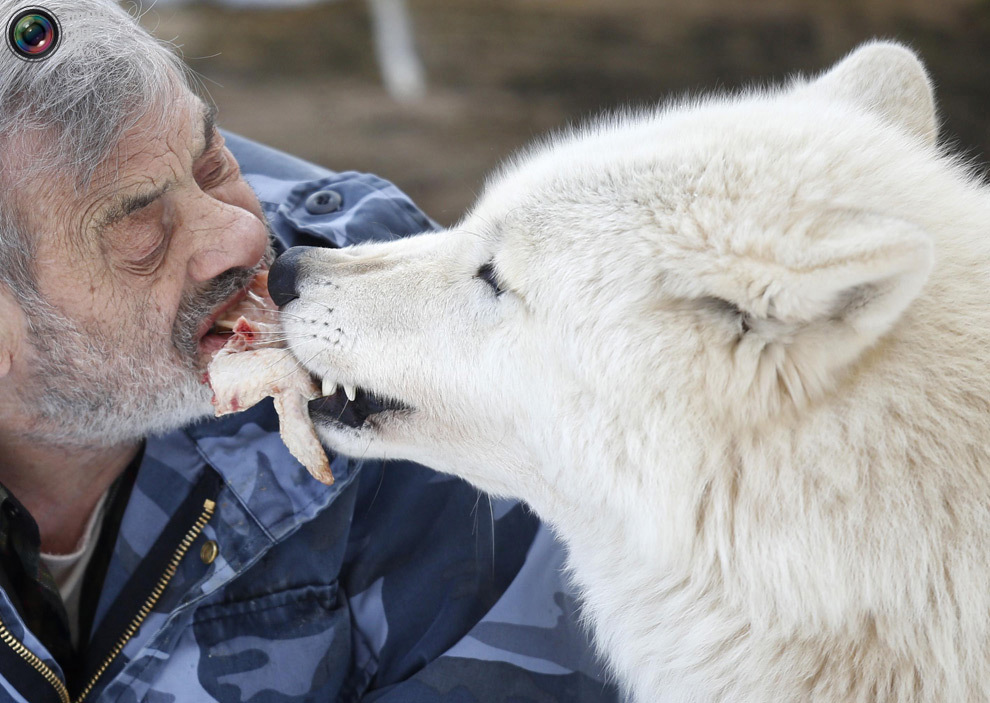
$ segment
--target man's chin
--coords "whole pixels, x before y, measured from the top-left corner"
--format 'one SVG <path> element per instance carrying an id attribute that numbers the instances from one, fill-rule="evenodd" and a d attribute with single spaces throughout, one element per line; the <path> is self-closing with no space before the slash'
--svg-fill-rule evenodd
<path id="1" fill-rule="evenodd" d="M 32 435 L 39 443 L 81 447 L 106 447 L 141 439 L 149 435 L 165 434 L 193 423 L 214 417 L 214 411 L 210 400 L 212 393 L 190 369 L 169 379 L 161 377 L 149 386 L 159 388 L 157 392 L 114 394 L 106 394 L 94 388 L 67 396 L 50 391 L 37 398 L 40 410 Z"/>

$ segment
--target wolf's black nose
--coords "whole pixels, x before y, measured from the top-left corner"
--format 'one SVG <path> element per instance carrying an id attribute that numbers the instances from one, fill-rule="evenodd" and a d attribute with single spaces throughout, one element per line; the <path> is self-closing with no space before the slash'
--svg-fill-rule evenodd
<path id="1" fill-rule="evenodd" d="M 270 268 L 268 279 L 268 292 L 275 304 L 282 307 L 298 297 L 298 292 L 296 286 L 301 260 L 304 256 L 308 247 L 299 246 L 290 248 L 278 257 Z"/>

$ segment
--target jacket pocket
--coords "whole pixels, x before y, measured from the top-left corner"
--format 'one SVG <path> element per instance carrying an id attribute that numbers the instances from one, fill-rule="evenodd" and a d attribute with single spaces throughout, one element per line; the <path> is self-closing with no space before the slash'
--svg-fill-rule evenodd
<path id="1" fill-rule="evenodd" d="M 281 703 L 334 699 L 347 673 L 350 660 L 350 625 L 347 609 L 338 602 L 335 584 L 298 587 L 245 600 L 206 605 L 197 610 L 192 623 L 194 642 L 198 664 L 196 668 L 197 681 L 191 688 L 207 693 L 223 703 L 247 701 L 276 700 Z"/>

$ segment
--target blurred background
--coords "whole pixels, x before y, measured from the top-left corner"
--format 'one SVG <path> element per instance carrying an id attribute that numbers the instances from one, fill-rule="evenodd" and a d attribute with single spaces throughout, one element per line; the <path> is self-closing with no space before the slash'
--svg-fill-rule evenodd
<path id="1" fill-rule="evenodd" d="M 985 166 L 990 149 L 990 0 L 527 0 L 218 0 L 214 3 L 145 0 L 142 23 L 162 39 L 175 41 L 218 105 L 223 127 L 336 170 L 369 170 L 393 181 L 441 224 L 450 225 L 463 214 L 483 187 L 485 175 L 508 154 L 544 133 L 621 105 L 652 105 L 667 98 L 780 80 L 792 72 L 814 73 L 828 66 L 865 39 L 881 37 L 905 41 L 922 55 L 936 84 L 943 138 Z"/>

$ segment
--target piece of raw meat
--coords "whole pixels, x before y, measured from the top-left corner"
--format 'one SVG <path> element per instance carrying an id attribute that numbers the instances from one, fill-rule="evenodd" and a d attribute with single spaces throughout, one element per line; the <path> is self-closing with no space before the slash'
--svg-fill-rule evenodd
<path id="1" fill-rule="evenodd" d="M 214 393 L 213 401 L 216 416 L 242 411 L 271 396 L 280 421 L 280 435 L 287 448 L 307 469 L 314 478 L 329 485 L 334 481 L 326 454 L 318 438 L 307 408 L 308 401 L 321 395 L 320 390 L 312 378 L 279 340 L 278 325 L 265 321 L 273 318 L 277 310 L 267 293 L 267 272 L 263 272 L 253 281 L 247 297 L 215 325 L 221 329 L 231 328 L 234 334 L 215 355 L 208 368 L 207 379 Z"/>

